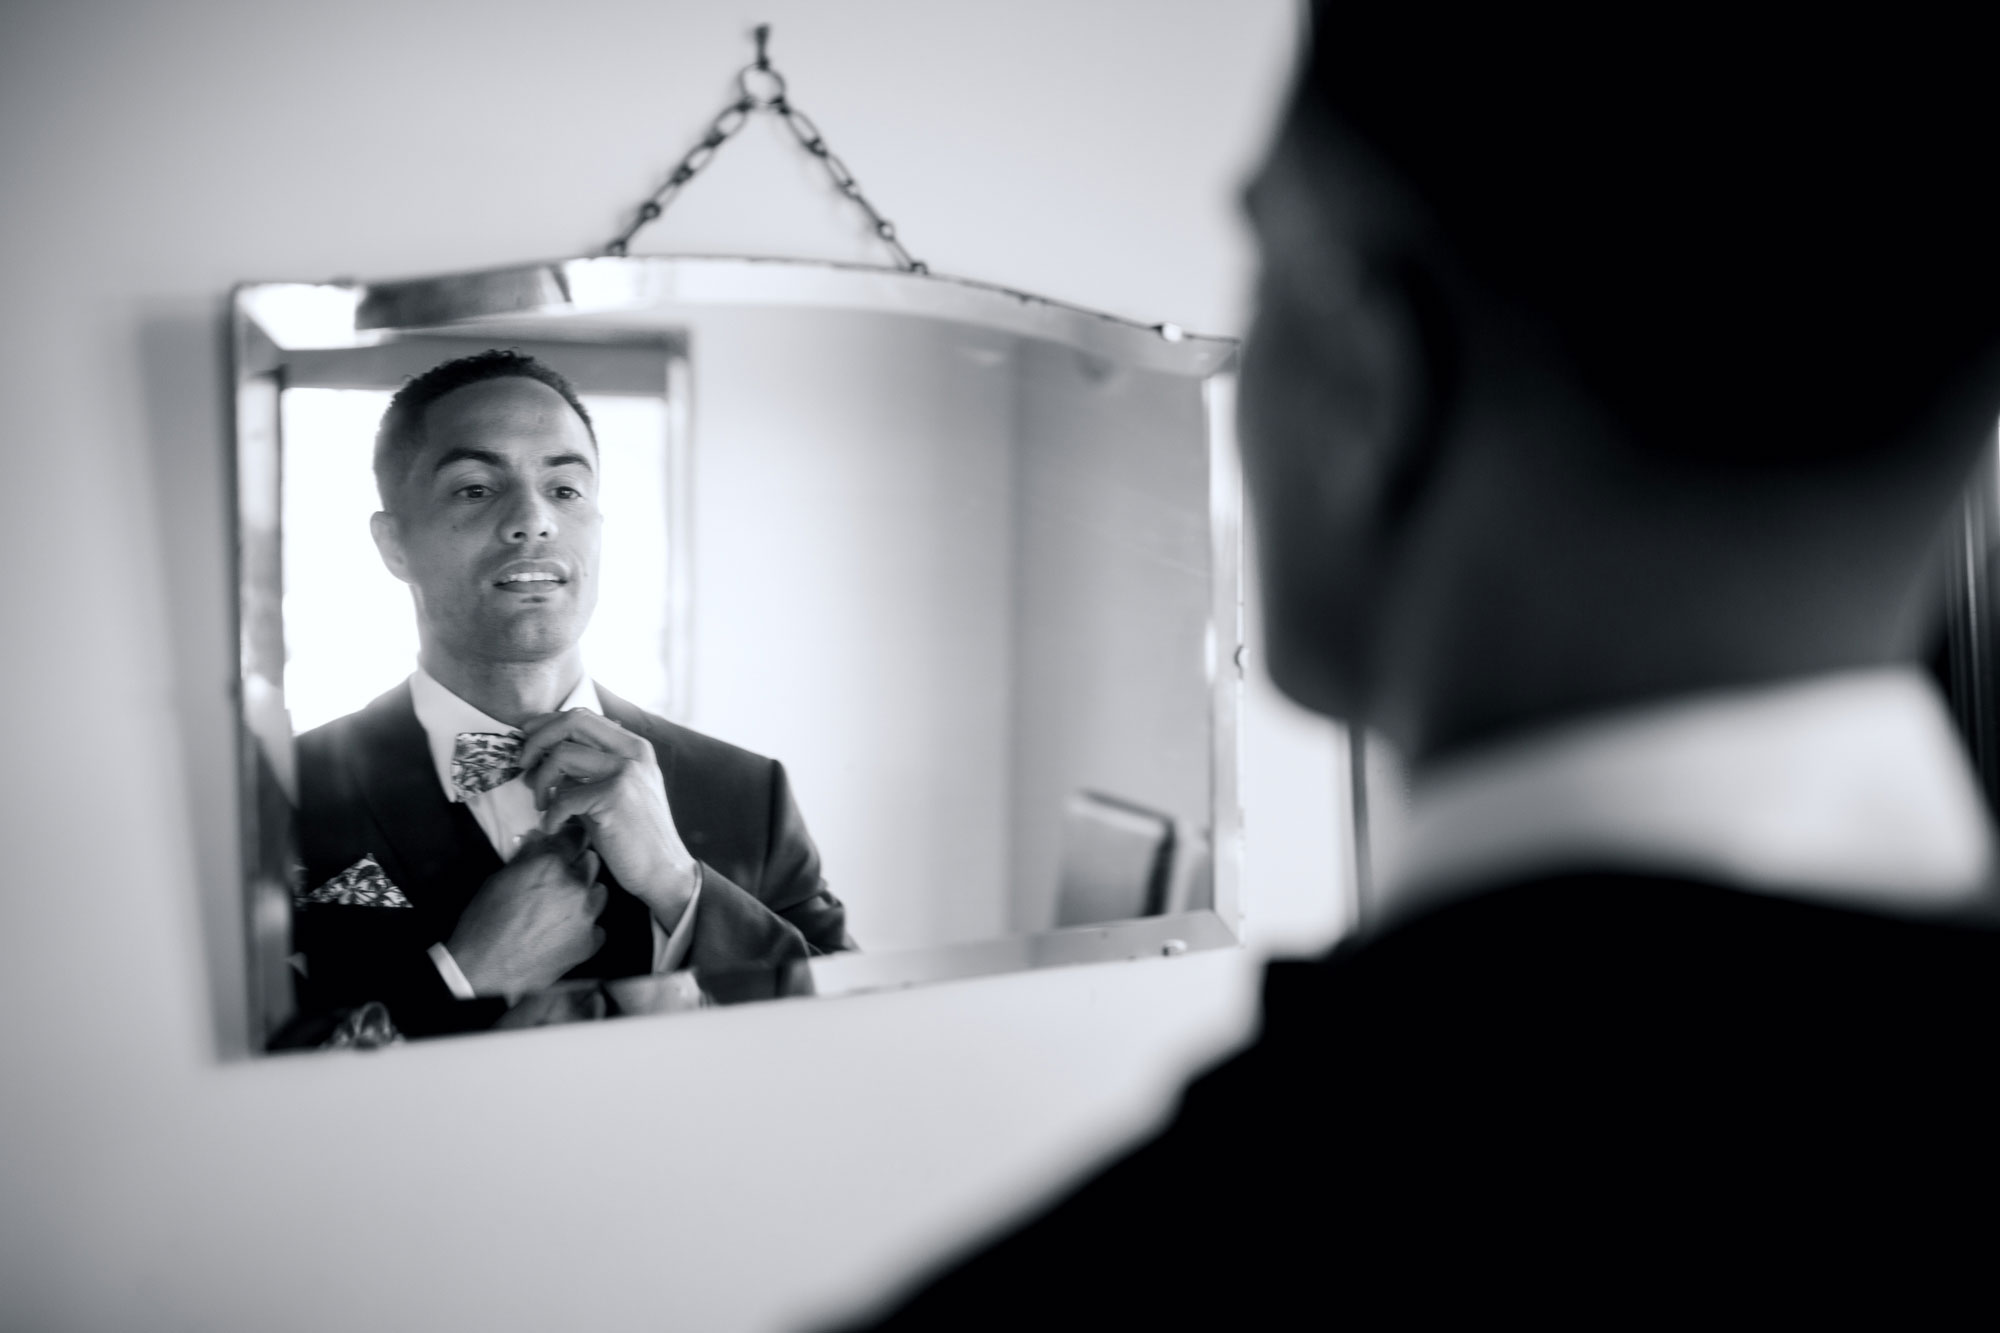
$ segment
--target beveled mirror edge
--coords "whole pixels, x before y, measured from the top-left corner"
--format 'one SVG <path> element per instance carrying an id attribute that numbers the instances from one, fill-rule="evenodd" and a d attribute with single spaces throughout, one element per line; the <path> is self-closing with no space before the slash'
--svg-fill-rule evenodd
<path id="1" fill-rule="evenodd" d="M 239 817 L 248 1009 L 243 1027 L 254 1055 L 293 1016 L 294 1004 L 289 978 L 290 914 L 297 860 L 292 814 L 297 800 L 289 724 L 282 703 L 282 649 L 273 660 L 268 634 L 282 588 L 278 536 L 280 496 L 277 472 L 280 382 L 275 367 L 260 368 L 242 358 L 231 398 L 233 446 L 228 455 L 236 523 L 230 555 L 235 587 L 230 616 L 237 668 L 231 691 L 236 703 Z M 250 333 L 239 308 L 233 328 L 239 357 Z"/>
<path id="2" fill-rule="evenodd" d="M 941 944 L 912 949 L 818 955 L 805 961 L 808 988 L 771 994 L 763 999 L 843 999 L 1012 975 L 1025 975 L 1064 967 L 1109 965 L 1183 956 L 1240 946 L 1240 936 L 1214 911 L 1200 910 L 1096 925 L 1063 928 L 1040 933 Z M 682 972 L 671 977 L 631 978 L 644 989 L 660 992 L 647 1007 L 630 1007 L 620 1014 L 620 1021 L 683 1014 L 722 1006 L 703 998 Z M 327 1048 L 300 1047 L 253 1053 L 273 1057 L 330 1054 Z M 492 1034 L 483 1029 L 428 1037 L 419 1046 Z M 373 1052 L 382 1048 L 352 1047 Z"/>
<path id="3" fill-rule="evenodd" d="M 1242 481 L 1235 429 L 1237 377 L 1232 362 L 1203 379 L 1202 387 L 1209 451 L 1211 570 L 1211 634 L 1217 637 L 1210 655 L 1211 745 L 1212 908 L 1239 942 L 1244 936 L 1241 875 L 1244 858 L 1240 789 L 1242 697 L 1245 667 L 1246 627 L 1243 569 Z"/>
<path id="4" fill-rule="evenodd" d="M 375 283 L 246 282 L 236 287 L 235 304 L 279 350 L 365 345 L 384 336 L 528 314 L 556 318 L 638 310 L 662 304 L 719 304 L 868 309 L 970 323 L 1057 340 L 1082 350 L 1126 356 L 1151 369 L 1199 377 L 1221 369 L 1235 358 L 1236 340 L 1186 332 L 1169 323 L 1150 325 L 980 281 L 837 262 L 757 257 L 654 256 L 629 258 L 585 257 Z"/>
<path id="5" fill-rule="evenodd" d="M 1018 971 L 1122 961 L 1239 946 L 1244 942 L 1243 831 L 1239 781 L 1244 634 L 1241 483 L 1233 426 L 1238 340 L 1138 322 L 978 281 L 825 261 L 703 256 L 575 259 L 381 283 L 244 282 L 232 289 L 230 303 L 235 385 L 231 482 L 236 489 L 237 681 L 242 840 L 253 1056 L 292 1014 L 288 982 L 290 896 L 298 873 L 294 831 L 268 817 L 275 797 L 295 805 L 287 748 L 268 724 L 283 720 L 282 677 L 269 677 L 246 600 L 260 576 L 275 582 L 274 553 L 253 549 L 263 506 L 242 484 L 257 468 L 255 441 L 276 441 L 278 373 L 289 350 L 367 346 L 408 334 L 476 329 L 487 320 L 537 316 L 559 323 L 565 316 L 635 312 L 665 304 L 864 309 L 977 325 L 1128 360 L 1146 369 L 1199 380 L 1209 449 L 1213 651 L 1210 655 L 1212 904 L 1208 909 L 867 955 L 827 955 L 812 959 L 816 996 L 854 995 Z M 398 325 L 385 320 L 395 310 L 412 310 L 431 323 Z"/>

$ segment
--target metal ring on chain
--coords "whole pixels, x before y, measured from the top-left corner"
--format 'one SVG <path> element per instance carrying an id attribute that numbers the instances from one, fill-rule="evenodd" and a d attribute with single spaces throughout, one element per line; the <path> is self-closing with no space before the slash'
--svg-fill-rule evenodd
<path id="1" fill-rule="evenodd" d="M 775 106 L 783 102 L 786 92 L 786 82 L 780 73 L 766 65 L 752 64 L 738 73 L 738 85 L 745 99 L 760 108 Z M 760 92 L 752 87 L 752 77 L 756 75 L 766 91 Z"/>
<path id="2" fill-rule="evenodd" d="M 604 254 L 616 257 L 627 255 L 632 237 L 662 215 L 683 186 L 710 163 L 722 145 L 742 129 L 752 114 L 760 110 L 776 111 L 804 149 L 823 163 L 836 190 L 861 208 L 874 234 L 890 249 L 900 269 L 926 275 L 929 266 L 915 259 L 897 238 L 895 227 L 868 201 L 852 173 L 826 142 L 815 121 L 788 101 L 786 80 L 768 61 L 766 49 L 770 25 L 761 25 L 755 30 L 759 59 L 737 73 L 739 97 L 715 116 L 704 135 L 670 172 L 665 183 L 639 206 L 629 227 L 605 246 Z"/>

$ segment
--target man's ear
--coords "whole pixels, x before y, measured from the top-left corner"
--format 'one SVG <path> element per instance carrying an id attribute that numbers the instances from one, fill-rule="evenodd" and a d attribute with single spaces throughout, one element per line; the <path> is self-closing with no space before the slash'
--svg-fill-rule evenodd
<path id="1" fill-rule="evenodd" d="M 385 511 L 378 511 L 370 517 L 371 534 L 386 567 L 396 578 L 408 584 L 414 581 L 408 569 L 407 557 L 401 541 L 399 524 L 395 516 Z"/>

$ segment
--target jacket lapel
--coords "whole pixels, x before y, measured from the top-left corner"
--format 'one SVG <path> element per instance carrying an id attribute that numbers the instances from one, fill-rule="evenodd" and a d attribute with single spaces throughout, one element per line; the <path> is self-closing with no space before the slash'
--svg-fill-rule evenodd
<path id="1" fill-rule="evenodd" d="M 361 715 L 357 767 L 358 784 L 373 820 L 385 836 L 405 878 L 396 878 L 416 905 L 454 920 L 483 882 L 500 868 L 501 862 L 467 807 L 448 799 L 440 786 L 424 731 L 417 720 L 407 682 L 374 701 Z"/>
<path id="2" fill-rule="evenodd" d="M 653 747 L 667 793 L 671 816 L 688 850 L 699 860 L 706 862 L 717 830 L 713 827 L 712 800 L 701 790 L 685 789 L 677 780 L 679 751 L 661 721 L 598 685 L 597 690 L 606 717 L 647 740 Z M 703 770 L 698 766 L 689 770 L 688 783 L 699 783 Z"/>
<path id="3" fill-rule="evenodd" d="M 598 684 L 596 689 L 606 717 L 652 743 L 665 785 L 671 794 L 673 788 L 674 748 L 658 737 L 648 722 L 648 714 Z"/>
<path id="4" fill-rule="evenodd" d="M 419 910 L 437 915 L 439 928 L 448 931 L 474 895 L 503 864 L 469 810 L 444 794 L 406 683 L 375 700 L 359 717 L 354 772 L 368 814 L 387 842 L 394 863 L 389 875 Z M 620 976 L 646 973 L 650 967 L 652 936 L 647 910 L 606 872 L 600 876 L 613 891 L 601 920 L 608 934 L 603 950 L 567 974 L 571 977 Z M 599 687 L 606 716 L 652 741 L 664 776 L 671 773 L 673 750 L 654 739 L 641 711 Z"/>
<path id="5" fill-rule="evenodd" d="M 606 929 L 606 943 L 598 955 L 568 975 L 616 977 L 650 973 L 653 944 L 651 917 L 645 906 L 621 887 L 608 868 L 600 872 L 600 879 L 614 890 L 599 921 Z M 604 716 L 649 741 L 653 748 L 669 793 L 669 803 L 672 807 L 674 751 L 656 737 L 645 713 L 599 685 L 597 691 Z"/>

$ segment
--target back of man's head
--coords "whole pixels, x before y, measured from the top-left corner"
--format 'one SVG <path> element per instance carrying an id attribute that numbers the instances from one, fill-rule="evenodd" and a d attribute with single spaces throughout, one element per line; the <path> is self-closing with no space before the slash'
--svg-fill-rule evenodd
<path id="1" fill-rule="evenodd" d="M 1438 750 L 1539 720 L 1659 695 L 1893 660 L 1915 653 L 1929 616 L 1922 600 L 1943 517 L 2000 409 L 2000 248 L 1992 237 L 1991 95 L 1981 42 L 1885 21 L 1799 25 L 1526 17 L 1514 9 L 1428 13 L 1405 6 L 1317 6 L 1312 47 L 1273 163 L 1306 182 L 1360 293 L 1395 286 L 1409 325 L 1421 405 L 1400 435 L 1386 426 L 1317 475 L 1252 444 L 1253 494 L 1262 471 L 1275 672 L 1307 703 L 1377 721 L 1415 751 Z M 1376 485 L 1381 493 L 1313 535 L 1299 496 Z M 1353 363 L 1396 362 L 1395 339 L 1362 332 Z M 1266 265 L 1312 242 L 1265 224 Z"/>
<path id="2" fill-rule="evenodd" d="M 1658 447 L 1743 459 L 1817 457 L 1889 444 L 1991 349 L 2000 328 L 2000 255 L 1993 204 L 1996 103 L 1988 44 L 1878 11 L 1761 21 L 1671 15 L 1649 23 L 1624 11 L 1536 18 L 1507 7 L 1427 15 L 1405 6 L 1321 5 L 1301 101 L 1303 129 L 1325 114 L 1370 146 L 1418 197 L 1452 250 L 1485 282 L 1539 314 L 1589 383 Z"/>

